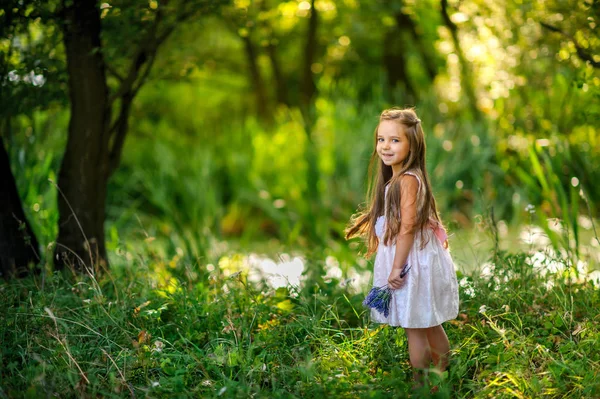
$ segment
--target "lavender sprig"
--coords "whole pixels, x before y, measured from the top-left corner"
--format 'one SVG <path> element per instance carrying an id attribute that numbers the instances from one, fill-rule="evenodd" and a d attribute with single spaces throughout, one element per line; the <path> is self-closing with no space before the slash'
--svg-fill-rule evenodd
<path id="1" fill-rule="evenodd" d="M 389 314 L 390 302 L 393 290 L 386 285 L 379 287 L 373 287 L 369 292 L 363 303 L 364 306 L 374 309 L 382 313 L 387 318 Z"/>
<path id="2" fill-rule="evenodd" d="M 363 302 L 363 305 L 376 310 L 383 314 L 387 318 L 389 314 L 390 304 L 391 298 L 394 290 L 386 285 L 378 287 L 373 287 L 369 292 Z M 401 278 L 404 278 L 406 274 L 407 274 L 411 267 L 406 263 L 403 268 L 400 275 Z"/>

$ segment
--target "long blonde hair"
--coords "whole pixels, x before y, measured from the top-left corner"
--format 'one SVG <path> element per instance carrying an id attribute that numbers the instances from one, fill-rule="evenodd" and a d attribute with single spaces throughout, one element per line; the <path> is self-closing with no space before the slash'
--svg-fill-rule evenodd
<path id="1" fill-rule="evenodd" d="M 371 256 L 377 249 L 379 242 L 375 232 L 375 223 L 379 216 L 386 215 L 386 227 L 382 241 L 387 245 L 400 233 L 401 221 L 400 209 L 401 205 L 400 179 L 407 172 L 416 175 L 420 181 L 420 185 L 417 195 L 417 209 L 416 222 L 413 228 L 421 233 L 423 239 L 422 246 L 426 245 L 429 235 L 423 235 L 424 229 L 429 228 L 432 219 L 441 226 L 441 222 L 437 209 L 426 168 L 426 144 L 420 119 L 412 108 L 404 109 L 392 108 L 383 111 L 380 116 L 378 125 L 375 130 L 374 139 L 374 146 L 369 165 L 369 181 L 366 207 L 354 214 L 345 232 L 346 240 L 357 236 L 366 237 L 367 247 L 366 257 Z M 400 172 L 394 177 L 392 167 L 384 164 L 379 158 L 377 152 L 377 136 L 379 125 L 382 121 L 394 121 L 403 127 L 410 146 L 409 154 L 403 164 Z M 385 200 L 385 187 L 388 183 L 387 206 Z"/>

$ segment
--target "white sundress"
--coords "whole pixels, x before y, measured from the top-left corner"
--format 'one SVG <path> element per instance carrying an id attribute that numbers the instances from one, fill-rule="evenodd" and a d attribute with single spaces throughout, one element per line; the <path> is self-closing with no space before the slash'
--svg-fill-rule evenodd
<path id="1" fill-rule="evenodd" d="M 406 276 L 406 281 L 400 289 L 393 290 L 388 317 L 376 310 L 371 308 L 371 317 L 374 322 L 407 328 L 426 328 L 436 326 L 457 317 L 459 304 L 457 279 L 454 264 L 449 253 L 431 229 L 425 228 L 423 233 L 429 241 L 422 250 L 421 245 L 423 238 L 418 230 L 415 234 L 414 243 L 408 256 L 407 263 L 411 267 Z M 380 216 L 376 222 L 375 230 L 379 243 L 374 265 L 373 286 L 381 287 L 388 284 L 388 277 L 391 272 L 396 248 L 395 239 L 390 247 L 383 244 L 383 238 L 385 227 L 385 216 Z M 416 177 L 420 184 L 420 180 L 418 176 L 408 173 Z M 387 198 L 387 186 L 385 192 Z"/>

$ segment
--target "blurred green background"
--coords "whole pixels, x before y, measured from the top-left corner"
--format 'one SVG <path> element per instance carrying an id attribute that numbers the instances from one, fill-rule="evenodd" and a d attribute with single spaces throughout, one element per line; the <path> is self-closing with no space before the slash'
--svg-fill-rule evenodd
<path id="1" fill-rule="evenodd" d="M 349 217 L 365 199 L 368 160 L 373 144 L 372 136 L 380 111 L 391 106 L 414 106 L 423 122 L 428 144 L 428 166 L 441 214 L 455 236 L 455 252 L 476 244 L 481 223 L 492 214 L 507 245 L 520 246 L 523 227 L 537 223 L 554 244 L 567 242 L 569 249 L 590 255 L 598 251 L 592 224 L 600 197 L 600 146 L 598 130 L 600 99 L 598 8 L 596 2 L 524 1 L 513 2 L 481 1 L 248 1 L 236 0 L 177 24 L 157 54 L 146 81 L 133 103 L 121 165 L 109 182 L 106 228 L 110 258 L 119 250 L 140 249 L 152 239 L 153 249 L 170 258 L 180 251 L 201 263 L 215 260 L 230 250 L 276 253 L 321 248 L 343 255 L 348 248 L 341 235 Z M 20 32 L 10 32 L 0 43 L 7 56 L 3 58 L 3 136 L 27 216 L 43 248 L 57 235 L 56 178 L 66 141 L 69 116 L 64 50 L 53 14 L 60 6 L 32 2 L 24 12 Z M 111 87 L 118 85 L 117 73 L 136 44 L 125 39 L 141 34 L 140 26 L 124 23 L 134 18 L 145 19 L 163 3 L 131 1 L 101 4 L 104 53 Z M 468 249 L 464 263 L 475 262 Z"/>
<path id="2" fill-rule="evenodd" d="M 600 202 L 600 2 L 596 0 L 419 0 L 392 1 L 324 0 L 154 0 L 76 1 L 4 0 L 0 15 L 0 141 L 5 145 L 25 215 L 38 239 L 44 273 L 0 283 L 0 397 L 51 397 L 378 398 L 405 397 L 413 382 L 403 330 L 372 325 L 362 303 L 371 278 L 371 261 L 358 256 L 363 244 L 342 238 L 348 219 L 365 200 L 368 164 L 380 111 L 391 106 L 415 106 L 426 133 L 428 168 L 439 210 L 448 229 L 460 288 L 460 316 L 444 324 L 452 346 L 450 371 L 430 375 L 441 384 L 439 393 L 417 392 L 418 397 L 455 398 L 600 398 L 599 264 L 598 209 Z M 65 33 L 78 22 L 69 11 L 89 6 L 100 21 L 98 42 L 92 53 L 102 55 L 107 75 L 101 78 L 113 100 L 102 110 L 112 126 L 127 128 L 120 165 L 108 181 L 105 226 L 110 273 L 61 273 L 52 261 L 60 226 L 70 221 L 69 213 L 58 215 L 59 170 L 69 136 L 71 112 L 67 55 Z M 3 221 L 15 219 L 0 207 L 0 233 L 7 233 Z M 135 79 L 135 92 L 122 91 L 130 73 Z M 94 86 L 81 76 L 75 80 L 79 89 Z M 118 116 L 125 106 L 128 126 Z"/>

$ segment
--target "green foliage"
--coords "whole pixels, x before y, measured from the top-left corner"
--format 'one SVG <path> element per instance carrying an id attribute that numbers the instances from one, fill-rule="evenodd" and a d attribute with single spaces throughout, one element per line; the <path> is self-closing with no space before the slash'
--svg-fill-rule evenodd
<path id="1" fill-rule="evenodd" d="M 470 227 L 477 216 L 493 206 L 497 218 L 518 224 L 527 218 L 526 204 L 539 207 L 539 218 L 560 218 L 570 234 L 577 238 L 577 224 L 570 220 L 579 212 L 594 218 L 600 192 L 594 182 L 600 178 L 597 123 L 600 112 L 600 77 L 591 62 L 583 63 L 576 44 L 592 55 L 598 44 L 585 2 L 578 2 L 574 12 L 566 13 L 562 5 L 553 1 L 549 8 L 539 2 L 504 5 L 475 1 L 450 4 L 467 60 L 471 63 L 482 121 L 473 121 L 466 109 L 454 45 L 440 16 L 437 2 L 427 1 L 390 7 L 376 2 L 315 2 L 319 18 L 315 59 L 311 67 L 317 90 L 310 122 L 299 108 L 305 33 L 310 14 L 303 2 L 235 1 L 218 13 L 204 1 L 172 3 L 125 0 L 102 5 L 103 51 L 108 63 L 111 88 L 127 75 L 139 45 L 155 25 L 157 37 L 175 28 L 153 61 L 154 66 L 133 104 L 121 167 L 110 181 L 107 228 L 112 236 L 126 237 L 141 230 L 160 240 L 176 237 L 170 251 L 186 247 L 186 252 L 202 257 L 211 238 L 238 238 L 243 242 L 275 238 L 281 242 L 305 246 L 336 243 L 350 215 L 364 199 L 366 167 L 372 147 L 372 134 L 380 110 L 395 105 L 409 105 L 407 88 L 387 86 L 388 75 L 381 61 L 386 52 L 384 36 L 400 28 L 408 76 L 418 92 L 417 108 L 427 135 L 429 172 L 444 221 L 456 227 Z M 7 104 L 1 126 L 9 144 L 13 168 L 26 209 L 38 208 L 55 216 L 55 204 L 45 180 L 57 175 L 67 132 L 66 105 L 55 92 L 66 94 L 64 57 L 55 3 L 28 2 L 4 14 L 1 47 L 9 50 L 3 62 L 2 88 Z M 253 41 L 256 62 L 268 96 L 269 121 L 257 120 L 255 88 L 244 38 Z M 46 79 L 42 87 L 21 80 L 10 81 L 8 72 L 14 69 L 21 77 L 33 70 Z M 30 214 L 35 230 L 51 240 L 57 229 Z M 276 63 L 278 60 L 288 101 L 277 99 Z M 405 16 L 417 25 L 414 34 L 397 26 L 397 18 Z M 577 199 L 571 181 L 575 176 L 588 202 Z M 548 187 L 543 187 L 533 166 L 537 157 Z M 568 35 L 555 31 L 544 32 L 538 21 L 556 25 Z M 424 69 L 429 59 L 436 75 L 433 81 Z M 36 99 L 43 93 L 52 102 Z"/>
<path id="2" fill-rule="evenodd" d="M 566 10 L 561 2 L 449 2 L 469 66 L 483 119 L 475 122 L 468 112 L 455 46 L 434 1 L 408 2 L 402 7 L 375 2 L 314 2 L 320 17 L 311 75 L 318 89 L 310 115 L 297 107 L 301 97 L 305 35 L 309 19 L 308 2 L 236 1 L 220 15 L 204 1 L 182 3 L 134 0 L 102 4 L 104 55 L 108 62 L 111 88 L 127 75 L 134 55 L 160 13 L 158 37 L 177 27 L 158 53 L 146 84 L 134 101 L 122 164 L 109 183 L 106 229 L 113 272 L 99 279 L 50 274 L 0 285 L 1 386 L 3 395 L 35 397 L 65 394 L 69 396 L 236 397 L 399 397 L 411 387 L 405 336 L 392 328 L 370 328 L 361 302 L 365 286 L 347 285 L 339 278 L 326 278 L 324 257 L 336 255 L 345 274 L 356 265 L 362 275 L 367 263 L 356 258 L 339 237 L 349 217 L 364 199 L 366 171 L 379 112 L 392 105 L 409 105 L 407 87 L 389 87 L 382 60 L 388 49 L 383 38 L 399 29 L 408 76 L 418 95 L 416 106 L 427 135 L 429 171 L 443 219 L 453 227 L 468 227 L 491 207 L 496 218 L 514 223 L 510 231 L 536 219 L 553 248 L 524 254 L 494 251 L 485 271 L 461 275 L 461 315 L 446 327 L 453 347 L 453 362 L 448 375 L 430 377 L 441 384 L 437 397 L 598 397 L 599 332 L 597 325 L 598 289 L 582 279 L 580 261 L 594 268 L 596 247 L 585 242 L 583 220 L 593 223 L 600 194 L 598 123 L 600 112 L 600 78 L 597 67 L 597 11 L 582 1 Z M 9 10 L 0 10 L 0 54 L 1 126 L 25 210 L 45 249 L 58 232 L 55 181 L 65 143 L 68 119 L 65 66 L 55 2 L 12 2 Z M 277 252 L 285 248 L 308 249 L 303 289 L 289 286 L 272 289 L 263 281 L 253 282 L 245 273 L 230 275 L 226 266 L 240 259 L 227 253 L 232 247 Z M 264 82 L 270 116 L 267 121 L 256 119 L 255 84 L 248 65 L 253 57 Z M 401 13 L 416 23 L 415 37 L 396 23 Z M 436 77 L 428 76 L 423 65 L 430 59 Z M 276 82 L 277 60 L 284 80 Z M 257 53 L 249 56 L 246 37 Z M 282 82 L 288 97 L 278 98 Z M 212 16 L 182 21 L 191 15 Z"/>
<path id="3" fill-rule="evenodd" d="M 65 106 L 67 98 L 66 84 L 67 80 L 63 50 L 62 52 L 60 29 L 52 24 L 53 15 L 57 6 L 56 1 L 31 1 L 25 2 L 9 0 L 4 4 L 0 13 L 0 112 L 1 120 L 22 114 L 30 116 L 37 110 L 50 108 L 57 105 Z M 11 127 L 4 127 L 5 133 L 11 134 Z"/>
<path id="4" fill-rule="evenodd" d="M 13 172 L 24 206 L 24 210 L 28 220 L 34 221 L 31 226 L 44 249 L 58 232 L 57 220 L 58 220 L 56 189 L 57 176 L 63 148 L 66 142 L 66 136 L 61 135 L 68 121 L 68 114 L 60 109 L 44 112 L 38 111 L 26 116 L 22 115 L 12 121 L 12 129 L 24 131 L 22 135 L 8 136 L 7 144 L 9 155 L 13 162 Z"/>
<path id="5" fill-rule="evenodd" d="M 367 313 L 362 306 L 363 292 L 334 278 L 327 283 L 306 280 L 301 289 L 290 285 L 273 290 L 263 281 L 251 282 L 245 272 L 230 274 L 222 260 L 216 268 L 207 264 L 191 265 L 182 258 L 155 257 L 149 252 L 137 254 L 121 250 L 113 261 L 113 272 L 97 280 L 92 277 L 74 277 L 56 273 L 3 284 L 0 288 L 2 346 L 0 353 L 3 392 L 8 396 L 73 395 L 180 397 L 299 397 L 316 396 L 376 398 L 404 397 L 411 387 L 411 373 L 403 330 L 368 325 Z M 452 347 L 450 370 L 443 375 L 430 374 L 430 380 L 441 387 L 436 398 L 531 397 L 570 397 L 593 398 L 599 394 L 598 371 L 600 331 L 595 320 L 600 300 L 599 290 L 590 281 L 566 279 L 563 273 L 541 272 L 533 266 L 536 254 L 498 252 L 492 259 L 487 273 L 460 274 L 460 316 L 445 325 Z M 315 265 L 307 264 L 307 271 L 319 268 Z M 188 273 L 178 274 L 180 268 L 188 269 Z M 564 260 L 547 258 L 547 263 Z M 236 262 L 235 255 L 226 262 Z"/>

